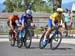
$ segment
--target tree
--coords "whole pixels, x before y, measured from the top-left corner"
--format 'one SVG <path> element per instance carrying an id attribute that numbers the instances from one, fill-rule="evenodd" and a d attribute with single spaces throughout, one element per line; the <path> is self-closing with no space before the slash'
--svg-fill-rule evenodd
<path id="1" fill-rule="evenodd" d="M 19 11 L 25 11 L 26 9 L 32 9 L 33 11 L 43 11 L 43 12 L 45 11 L 45 12 L 50 12 L 51 9 L 50 9 L 50 6 L 47 5 L 47 3 L 44 1 L 43 0 L 5 0 L 4 4 L 6 5 L 6 9 L 5 9 L 8 12 L 18 11 L 19 12 Z M 25 3 L 23 5 L 21 4 L 23 2 Z M 10 8 L 11 7 L 11 8 Z M 9 8 L 10 8 L 10 9 Z"/>
<path id="2" fill-rule="evenodd" d="M 59 7 L 61 7 L 62 0 L 53 0 L 53 11 L 57 11 L 55 10 Z"/>
<path id="3" fill-rule="evenodd" d="M 13 2 L 12 4 L 11 0 L 7 0 L 3 3 L 6 5 L 5 11 L 9 12 L 13 12 L 14 8 L 13 10 Z"/>

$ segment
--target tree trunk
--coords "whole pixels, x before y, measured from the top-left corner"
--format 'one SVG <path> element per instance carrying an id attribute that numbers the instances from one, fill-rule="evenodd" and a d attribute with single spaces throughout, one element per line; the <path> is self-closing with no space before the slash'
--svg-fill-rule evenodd
<path id="1" fill-rule="evenodd" d="M 58 7 L 62 8 L 61 7 L 62 0 L 53 0 L 53 12 L 55 12 L 57 8 L 60 8 Z"/>

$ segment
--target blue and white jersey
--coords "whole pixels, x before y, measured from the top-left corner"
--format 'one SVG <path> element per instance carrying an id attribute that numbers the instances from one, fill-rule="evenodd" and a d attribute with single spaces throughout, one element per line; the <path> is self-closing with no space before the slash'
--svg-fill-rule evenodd
<path id="1" fill-rule="evenodd" d="M 27 18 L 25 14 L 22 14 L 20 19 L 19 20 L 19 24 L 21 25 L 24 20 L 26 24 L 25 23 L 25 27 L 29 26 L 30 21 L 32 21 L 32 16 L 29 18 Z"/>

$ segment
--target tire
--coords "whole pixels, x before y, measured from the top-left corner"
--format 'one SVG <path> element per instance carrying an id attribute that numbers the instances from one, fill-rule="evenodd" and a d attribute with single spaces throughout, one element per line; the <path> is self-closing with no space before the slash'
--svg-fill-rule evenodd
<path id="1" fill-rule="evenodd" d="M 31 30 L 30 32 L 30 30 L 26 30 L 25 36 L 24 39 L 24 44 L 25 48 L 30 48 L 32 40 Z"/>
<path id="2" fill-rule="evenodd" d="M 14 46 L 15 46 L 16 38 L 14 37 L 14 33 L 12 31 L 11 34 L 9 38 L 11 38 L 10 42 L 11 44 L 9 45 Z M 12 36 L 13 36 L 13 37 L 12 38 Z"/>
<path id="3" fill-rule="evenodd" d="M 45 47 L 47 44 L 43 46 L 42 47 L 41 43 L 44 38 L 45 33 L 45 31 L 41 37 L 39 44 L 39 48 L 41 49 L 45 48 Z M 47 42 L 48 44 L 48 41 Z"/>
<path id="4" fill-rule="evenodd" d="M 60 44 L 62 40 L 62 36 L 61 32 L 58 32 L 58 34 L 54 34 L 51 39 L 50 44 L 50 46 L 52 50 L 57 49 Z M 57 43 L 56 44 L 57 41 L 59 42 Z M 56 35 L 57 35 L 57 36 L 56 37 Z M 60 36 L 60 37 L 59 38 L 59 36 Z M 58 39 L 59 39 L 60 40 L 58 40 Z M 55 42 L 54 42 L 54 41 L 55 41 Z"/>
<path id="5" fill-rule="evenodd" d="M 23 39 L 20 39 L 19 37 L 19 33 L 18 31 L 17 38 L 17 47 L 20 48 L 23 46 Z"/>
<path id="6" fill-rule="evenodd" d="M 11 42 L 11 46 L 15 46 L 15 40 L 13 39 L 9 42 Z"/>

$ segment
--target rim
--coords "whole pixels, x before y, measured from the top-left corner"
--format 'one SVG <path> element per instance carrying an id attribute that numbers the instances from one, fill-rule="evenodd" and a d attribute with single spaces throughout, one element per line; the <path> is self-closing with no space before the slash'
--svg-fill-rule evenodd
<path id="1" fill-rule="evenodd" d="M 60 35 L 62 34 L 57 34 L 52 38 L 51 47 L 52 48 L 57 48 L 59 45 L 61 41 L 62 36 Z"/>

